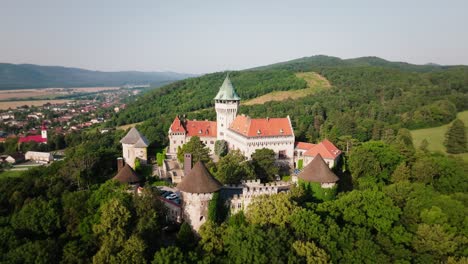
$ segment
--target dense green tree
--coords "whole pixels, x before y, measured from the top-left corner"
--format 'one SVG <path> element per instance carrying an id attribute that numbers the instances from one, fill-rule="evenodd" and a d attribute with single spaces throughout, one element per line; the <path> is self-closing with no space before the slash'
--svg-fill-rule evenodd
<path id="1" fill-rule="evenodd" d="M 39 235 L 43 234 L 50 235 L 56 231 L 61 227 L 60 216 L 59 212 L 57 208 L 57 201 L 47 201 L 43 199 L 37 198 L 31 200 L 24 205 L 19 212 L 13 215 L 11 222 L 12 225 L 15 229 L 20 230 L 29 231 Z"/>
<path id="2" fill-rule="evenodd" d="M 301 262 L 302 263 L 310 263 L 325 264 L 330 263 L 330 259 L 326 251 L 316 246 L 317 245 L 313 242 L 308 242 L 310 241 L 305 242 L 301 241 L 296 241 L 291 245 L 298 256 L 302 257 Z"/>
<path id="3" fill-rule="evenodd" d="M 228 152 L 228 143 L 224 140 L 217 140 L 215 143 L 215 153 L 218 157 L 222 157 L 226 155 Z"/>
<path id="4" fill-rule="evenodd" d="M 381 232 L 388 232 L 394 223 L 398 220 L 401 213 L 400 209 L 394 205 L 392 199 L 380 191 L 372 190 L 368 190 L 358 191 L 356 190 L 343 195 L 333 202 L 326 202 L 319 205 L 319 210 L 328 212 L 335 217 L 341 216 L 343 220 L 354 224 L 368 227 Z"/>
<path id="5" fill-rule="evenodd" d="M 388 183 L 393 172 L 402 159 L 402 156 L 391 146 L 379 141 L 371 141 L 365 143 L 358 147 L 356 147 L 350 156 L 349 161 L 349 167 L 352 174 L 353 180 L 358 186 L 364 188 L 372 186 L 376 184 L 382 185 Z"/>
<path id="6" fill-rule="evenodd" d="M 185 251 L 187 251 L 195 247 L 196 243 L 196 238 L 190 225 L 186 222 L 184 222 L 181 226 L 179 231 L 177 234 L 177 245 Z"/>
<path id="7" fill-rule="evenodd" d="M 208 147 L 207 147 L 201 142 L 199 137 L 195 136 L 194 136 L 190 138 L 189 142 L 183 145 L 181 149 L 177 151 L 177 157 L 179 161 L 179 162 L 183 162 L 184 158 L 184 154 L 189 153 L 192 155 L 192 162 L 195 163 L 199 161 L 201 161 L 205 163 L 205 164 L 212 160 L 211 159 L 209 155 L 210 151 Z"/>
<path id="8" fill-rule="evenodd" d="M 94 233 L 100 238 L 101 242 L 100 248 L 93 258 L 93 263 L 110 263 L 116 261 L 118 258 L 117 254 L 120 252 L 125 245 L 127 240 L 131 215 L 131 211 L 127 207 L 120 199 L 113 198 L 101 206 L 99 210 L 100 212 L 100 220 L 93 228 Z"/>
<path id="9" fill-rule="evenodd" d="M 456 154 L 461 153 L 468 152 L 468 148 L 467 141 L 466 131 L 464 123 L 459 119 L 456 119 L 448 129 L 445 136 L 446 137 L 444 143 L 448 153 Z"/>
<path id="10" fill-rule="evenodd" d="M 242 180 L 253 179 L 255 178 L 255 173 L 252 165 L 250 162 L 246 161 L 246 157 L 238 150 L 231 151 L 225 156 L 221 158 L 216 165 L 216 169 L 215 176 L 219 181 L 225 184 L 239 184 Z"/>
<path id="11" fill-rule="evenodd" d="M 279 168 L 275 165 L 276 155 L 274 151 L 270 149 L 263 148 L 261 149 L 257 149 L 252 155 L 252 162 L 254 169 L 255 173 L 262 181 L 266 182 L 275 180 L 275 175 L 279 174 Z"/>
<path id="12" fill-rule="evenodd" d="M 264 229 L 254 225 L 250 225 L 246 227 L 244 226 L 237 228 L 228 228 L 223 237 L 223 240 L 225 244 L 225 250 L 230 263 L 282 263 L 287 262 L 292 241 L 290 236 L 284 229 L 273 227 Z"/>
<path id="13" fill-rule="evenodd" d="M 290 222 L 290 217 L 295 211 L 299 209 L 295 202 L 290 199 L 290 195 L 286 193 L 279 193 L 274 195 L 265 195 L 259 196 L 254 198 L 249 206 L 249 210 L 246 212 L 246 216 L 249 221 L 254 224 L 262 225 L 277 225 L 283 227 Z"/>
<path id="14" fill-rule="evenodd" d="M 391 181 L 394 182 L 409 181 L 411 177 L 411 172 L 410 168 L 406 165 L 406 162 L 401 162 L 396 168 L 391 176 Z"/>
<path id="15" fill-rule="evenodd" d="M 166 248 L 162 248 L 157 252 L 155 253 L 153 261 L 150 263 L 155 264 L 161 264 L 174 263 L 183 264 L 187 263 L 183 254 L 183 252 L 177 247 L 171 246 Z"/>

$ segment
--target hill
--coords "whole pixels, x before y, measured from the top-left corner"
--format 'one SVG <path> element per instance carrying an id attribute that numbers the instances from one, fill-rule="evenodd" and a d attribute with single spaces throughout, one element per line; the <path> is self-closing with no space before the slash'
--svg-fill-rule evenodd
<path id="1" fill-rule="evenodd" d="M 349 59 L 341 59 L 336 57 L 321 55 L 316 55 L 314 56 L 306 57 L 259 67 L 253 68 L 253 70 L 279 69 L 297 71 L 312 71 L 318 68 L 329 67 L 365 67 L 363 66 L 381 67 L 389 69 L 396 69 L 404 71 L 424 72 L 439 71 L 444 69 L 456 67 L 457 66 L 443 66 L 431 63 L 423 65 L 419 65 L 402 62 L 393 62 L 377 57 L 372 56 Z"/>
<path id="2" fill-rule="evenodd" d="M 83 69 L 54 66 L 44 66 L 29 64 L 16 64 L 0 63 L 0 89 L 44 88 L 53 87 L 81 87 L 104 86 L 119 86 L 127 84 L 149 84 L 153 86 L 160 86 L 178 80 L 193 76 L 193 75 L 170 72 L 146 72 L 130 71 L 114 72 L 92 71 Z"/>
<path id="3" fill-rule="evenodd" d="M 333 57 L 315 56 L 249 70 L 231 72 L 231 79 L 244 104 L 240 108 L 240 112 L 255 117 L 278 117 L 290 115 L 297 140 L 315 141 L 321 138 L 327 137 L 335 141 L 344 136 L 349 136 L 360 141 L 384 139 L 395 136 L 400 128 L 416 129 L 436 126 L 448 123 L 455 118 L 457 112 L 468 110 L 468 66 L 451 67 L 432 65 L 411 65 L 403 63 L 388 63 L 378 58 L 362 58 L 351 60 L 343 60 Z M 121 125 L 145 121 L 139 127 L 157 146 L 165 146 L 167 130 L 176 115 L 186 115 L 190 118 L 215 120 L 215 115 L 213 98 L 227 73 L 219 72 L 177 82 L 147 93 L 113 118 L 110 125 Z M 310 70 L 327 80 L 332 87 L 280 101 L 265 100 L 260 104 L 248 105 L 244 103 L 255 98 L 264 98 L 273 95 L 275 100 L 285 94 L 297 94 L 307 89 L 307 81 L 299 77 Z M 412 72 L 411 68 L 418 69 Z"/>

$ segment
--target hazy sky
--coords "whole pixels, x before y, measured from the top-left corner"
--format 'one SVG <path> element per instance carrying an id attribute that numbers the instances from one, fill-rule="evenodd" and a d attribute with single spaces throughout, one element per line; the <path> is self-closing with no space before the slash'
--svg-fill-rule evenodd
<path id="1" fill-rule="evenodd" d="M 0 0 L 0 62 L 71 66 L 97 70 L 113 71 L 120 70 L 169 71 L 197 73 L 241 69 L 273 63 L 301 57 L 322 54 L 347 58 L 363 56 L 377 56 L 387 59 L 421 64 L 432 62 L 443 64 L 468 64 L 468 0 L 381 1 L 377 0 L 310 1 L 263 1 L 219 0 L 215 1 L 193 0 L 189 1 L 173 0 L 163 1 L 153 0 L 141 1 L 99 0 Z"/>

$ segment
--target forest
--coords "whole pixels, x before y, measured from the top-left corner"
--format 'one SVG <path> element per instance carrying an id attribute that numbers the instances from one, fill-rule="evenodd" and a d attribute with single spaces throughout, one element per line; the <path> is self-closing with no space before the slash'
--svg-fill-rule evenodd
<path id="1" fill-rule="evenodd" d="M 194 234 L 186 223 L 177 231 L 167 232 L 166 211 L 158 198 L 158 190 L 152 187 L 148 178 L 143 195 L 133 195 L 125 191 L 127 187 L 111 179 L 116 173 L 115 159 L 121 152 L 119 141 L 123 135 L 122 131 L 103 134 L 89 132 L 68 149 L 66 159 L 45 167 L 34 168 L 23 173 L 20 177 L 0 178 L 0 261 L 7 263 L 251 263 L 446 263 L 465 263 L 467 259 L 468 165 L 462 159 L 413 148 L 408 130 L 401 129 L 391 141 L 368 141 L 354 147 L 334 170 L 340 178 L 337 196 L 323 198 L 300 186 L 287 193 L 257 198 L 245 213 L 230 215 L 215 212 L 201 229 L 199 235 Z M 223 182 L 239 181 L 223 177 L 241 161 L 234 158 L 238 153 L 229 154 L 215 165 L 215 175 Z"/>
<path id="2" fill-rule="evenodd" d="M 300 71 L 315 71 L 332 82 L 332 88 L 305 98 L 240 107 L 240 112 L 256 117 L 290 115 L 297 139 L 312 142 L 328 138 L 345 151 L 340 162 L 333 170 L 340 178 L 336 195 L 324 197 L 301 185 L 293 188 L 289 192 L 255 199 L 248 211 L 231 215 L 219 204 L 210 207 L 209 220 L 196 235 L 186 223 L 171 231 L 166 220 L 166 210 L 157 198 L 159 194 L 150 177 L 146 179 L 144 195 L 130 195 L 124 186 L 110 179 L 116 174 L 116 158 L 121 156 L 120 140 L 126 132 L 118 130 L 103 134 L 96 131 L 87 131 L 65 139 L 67 144 L 66 159 L 47 166 L 28 170 L 18 177 L 0 177 L 0 262 L 11 263 L 467 263 L 468 256 L 468 162 L 454 156 L 430 152 L 423 146 L 415 147 L 408 129 L 435 126 L 455 120 L 456 113 L 467 109 L 468 68 L 464 67 L 387 66 L 380 61 L 378 65 L 360 65 L 320 64 L 312 59 L 266 68 L 231 73 L 231 80 L 242 99 L 248 99 L 274 91 L 303 89 L 307 84 L 293 74 Z M 214 119 L 213 98 L 226 73 L 214 73 L 177 82 L 145 94 L 110 122 L 115 125 L 146 121 L 138 127 L 151 141 L 154 148 L 164 148 L 169 126 L 175 116 L 186 114 L 189 118 Z M 243 177 L 259 177 L 258 166 L 272 167 L 255 163 L 248 166 L 240 154 L 232 152 L 210 166 L 210 170 L 223 183 L 236 183 Z"/>
<path id="3" fill-rule="evenodd" d="M 306 82 L 293 74 L 299 72 L 314 71 L 323 76 L 332 84 L 332 88 L 295 100 L 288 100 L 248 106 L 241 105 L 239 112 L 254 117 L 264 117 L 266 112 L 271 117 L 280 117 L 290 115 L 297 140 L 313 142 L 326 137 L 335 142 L 341 137 L 347 136 L 360 141 L 379 140 L 394 136 L 400 128 L 416 129 L 436 126 L 448 123 L 455 119 L 457 112 L 468 110 L 468 66 L 444 67 L 408 65 L 381 62 L 375 66 L 361 58 L 360 63 L 350 65 L 336 62 L 332 57 L 319 57 L 255 69 L 230 73 L 231 80 L 242 100 L 247 100 L 274 91 L 297 90 L 306 87 Z M 156 145 L 167 145 L 166 134 L 174 118 L 178 115 L 198 119 L 215 119 L 214 103 L 213 99 L 226 74 L 221 72 L 183 80 L 149 92 L 134 103 L 129 105 L 126 110 L 116 115 L 110 123 L 114 126 L 144 121 L 138 128 Z M 376 61 L 371 58 L 370 62 Z"/>

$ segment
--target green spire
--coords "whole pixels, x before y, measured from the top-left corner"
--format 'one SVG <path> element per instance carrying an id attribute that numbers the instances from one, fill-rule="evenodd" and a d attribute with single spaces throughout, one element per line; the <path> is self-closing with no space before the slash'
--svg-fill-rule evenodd
<path id="1" fill-rule="evenodd" d="M 219 90 L 219 91 L 214 99 L 217 100 L 240 100 L 240 98 L 235 91 L 235 90 L 229 78 L 229 73 L 228 73 L 224 81 Z"/>

